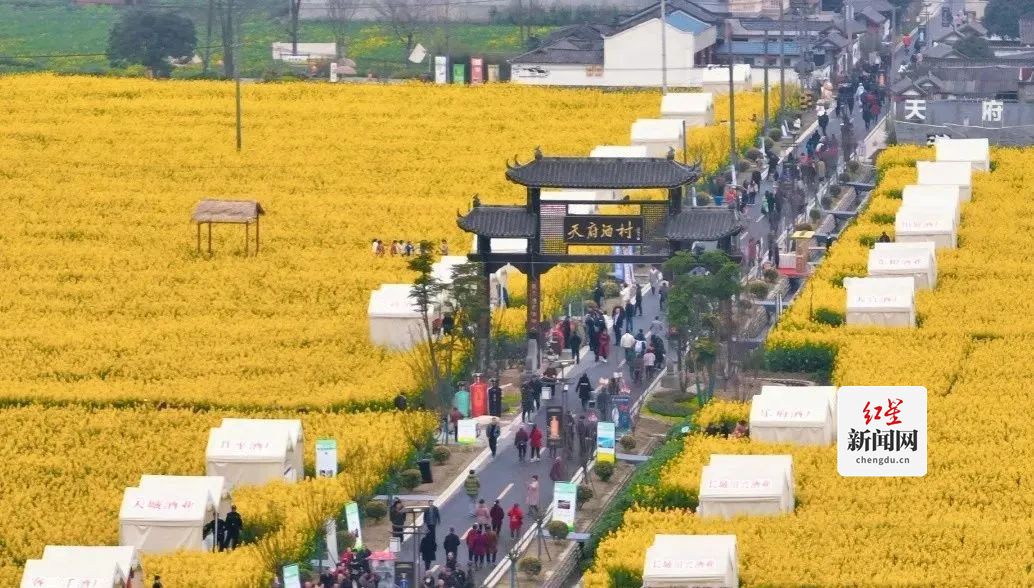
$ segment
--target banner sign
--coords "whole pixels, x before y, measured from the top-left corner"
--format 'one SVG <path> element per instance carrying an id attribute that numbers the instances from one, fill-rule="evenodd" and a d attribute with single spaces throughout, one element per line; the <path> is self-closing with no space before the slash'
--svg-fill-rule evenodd
<path id="1" fill-rule="evenodd" d="M 338 63 L 332 61 L 329 66 L 329 82 L 335 83 L 339 81 L 338 67 Z"/>
<path id="2" fill-rule="evenodd" d="M 297 564 L 292 564 L 283 567 L 284 588 L 301 588 L 300 580 L 299 567 Z"/>
<path id="3" fill-rule="evenodd" d="M 315 447 L 315 457 L 316 477 L 334 477 L 338 474 L 337 445 L 336 439 L 317 439 Z"/>
<path id="4" fill-rule="evenodd" d="M 614 463 L 615 459 L 615 423 L 604 421 L 597 422 L 597 461 L 601 463 Z"/>
<path id="5" fill-rule="evenodd" d="M 577 495 L 577 485 L 570 482 L 554 482 L 553 507 L 553 521 L 560 521 L 568 525 L 569 530 L 574 530 L 575 526 Z"/>
<path id="6" fill-rule="evenodd" d="M 466 84 L 465 71 L 465 65 L 461 63 L 459 64 L 454 64 L 452 69 L 453 77 L 452 84 Z"/>
<path id="7" fill-rule="evenodd" d="M 472 85 L 481 85 L 484 81 L 483 73 L 484 71 L 484 65 L 483 58 L 479 57 L 471 57 L 471 69 L 470 80 Z"/>
<path id="8" fill-rule="evenodd" d="M 643 243 L 643 220 L 641 216 L 593 215 L 564 216 L 564 243 L 569 244 L 592 245 L 602 244 L 617 245 L 639 244 Z"/>
<path id="9" fill-rule="evenodd" d="M 325 524 L 326 544 L 330 560 L 335 564 L 338 562 L 339 553 L 337 539 L 337 528 L 336 521 L 332 518 L 327 520 Z"/>
<path id="10" fill-rule="evenodd" d="M 559 442 L 563 436 L 563 419 L 562 415 L 563 411 L 562 407 L 558 406 L 548 406 L 546 409 L 546 431 L 548 439 L 553 442 Z"/>
<path id="11" fill-rule="evenodd" d="M 616 435 L 621 435 L 631 430 L 632 421 L 631 412 L 632 401 L 630 395 L 616 395 L 612 397 L 613 411 L 613 422 L 615 423 Z"/>
<path id="12" fill-rule="evenodd" d="M 489 64 L 487 67 L 487 82 L 498 82 L 500 75 L 500 66 L 497 64 Z"/>
<path id="13" fill-rule="evenodd" d="M 462 419 L 457 422 L 458 436 L 458 443 L 465 445 L 471 445 L 476 442 L 477 422 L 475 419 Z"/>
<path id="14" fill-rule="evenodd" d="M 362 536 L 361 525 L 359 517 L 358 504 L 354 501 L 348 503 L 345 508 L 346 523 L 349 533 L 355 536 L 355 547 L 357 548 L 362 546 Z"/>
<path id="15" fill-rule="evenodd" d="M 448 69 L 448 56 L 435 56 L 435 83 L 440 84 L 445 84 L 449 81 L 447 79 Z"/>

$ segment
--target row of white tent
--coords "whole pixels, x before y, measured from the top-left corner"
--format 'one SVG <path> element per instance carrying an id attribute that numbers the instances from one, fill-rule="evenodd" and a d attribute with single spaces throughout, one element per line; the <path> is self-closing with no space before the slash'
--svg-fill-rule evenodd
<path id="1" fill-rule="evenodd" d="M 714 94 L 704 92 L 682 92 L 665 94 L 661 99 L 660 119 L 639 119 L 631 125 L 630 145 L 599 145 L 591 151 L 590 158 L 629 158 L 666 157 L 670 149 L 682 150 L 685 129 L 714 124 Z M 369 338 L 373 344 L 404 351 L 425 338 L 422 318 L 411 295 L 412 284 L 383 284 L 372 293 L 368 307 Z M 541 192 L 541 199 L 546 206 L 550 202 L 566 202 L 568 214 L 588 215 L 596 213 L 600 203 L 620 201 L 625 195 L 621 190 L 556 190 Z M 465 256 L 445 256 L 433 265 L 432 274 L 446 285 L 452 281 L 452 268 L 467 261 Z M 494 238 L 489 242 L 494 253 L 524 253 L 527 249 L 527 239 Z M 498 305 L 498 287 L 507 288 L 507 269 L 503 268 L 492 275 L 490 287 L 494 306 Z M 472 236 L 471 253 L 477 253 L 477 236 Z M 447 300 L 438 300 L 438 313 L 441 313 Z M 739 76 L 741 72 L 738 65 L 734 72 Z M 744 75 L 749 76 L 749 66 Z"/>
<path id="2" fill-rule="evenodd" d="M 868 277 L 844 278 L 847 300 L 846 324 L 851 325 L 864 325 L 912 327 L 916 325 L 915 290 L 935 287 L 937 282 L 936 250 L 956 248 L 960 223 L 961 205 L 972 198 L 972 170 L 990 170 L 990 146 L 986 139 L 957 139 L 941 138 L 935 144 L 937 161 L 918 161 L 916 165 L 918 174 L 917 184 L 906 186 L 902 193 L 902 203 L 895 217 L 895 243 L 878 243 L 870 252 L 868 262 Z"/>
<path id="3" fill-rule="evenodd" d="M 304 435 L 301 421 L 296 419 L 246 419 L 224 418 L 218 428 L 211 429 L 206 450 L 206 476 L 142 475 L 137 486 L 125 489 L 119 515 L 119 546 L 47 546 L 41 559 L 28 561 L 23 572 L 22 587 L 79 587 L 102 588 L 117 587 L 138 588 L 144 586 L 138 553 L 165 553 L 181 550 L 211 550 L 217 533 L 213 532 L 205 538 L 205 526 L 212 523 L 212 530 L 230 511 L 232 489 L 247 485 L 259 485 L 274 481 L 296 482 L 304 477 Z"/>

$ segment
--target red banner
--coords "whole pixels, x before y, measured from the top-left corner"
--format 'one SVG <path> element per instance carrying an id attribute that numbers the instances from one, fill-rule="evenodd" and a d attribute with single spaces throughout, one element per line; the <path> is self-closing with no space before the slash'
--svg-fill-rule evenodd
<path id="1" fill-rule="evenodd" d="M 470 65 L 471 66 L 470 83 L 473 85 L 478 85 L 484 83 L 484 63 L 483 58 L 477 57 L 472 57 Z"/>

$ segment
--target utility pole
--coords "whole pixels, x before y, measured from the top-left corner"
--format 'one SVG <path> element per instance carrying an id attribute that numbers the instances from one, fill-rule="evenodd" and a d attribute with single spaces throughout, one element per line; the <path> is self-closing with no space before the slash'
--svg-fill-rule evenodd
<path id="1" fill-rule="evenodd" d="M 734 74 L 734 58 L 732 48 L 732 29 L 731 22 L 726 21 L 726 38 L 728 54 L 729 82 L 729 98 L 730 118 L 729 122 L 730 134 L 730 162 L 732 169 L 732 176 L 735 181 L 736 174 L 737 152 L 735 125 L 735 97 Z"/>
<path id="2" fill-rule="evenodd" d="M 233 56 L 232 60 L 233 64 L 233 72 L 235 83 L 236 119 L 236 149 L 239 153 L 242 149 L 242 110 L 241 89 L 240 70 L 238 44 L 237 40 L 239 36 L 235 31 L 233 20 L 234 6 L 234 0 L 229 0 L 228 4 L 230 24 L 231 39 L 230 45 Z"/>
<path id="3" fill-rule="evenodd" d="M 849 9 L 848 4 L 848 0 L 844 0 L 842 7 L 843 13 L 843 21 L 845 36 L 848 42 L 846 49 L 846 53 L 844 77 L 845 80 L 849 80 L 852 67 L 853 55 L 853 37 L 848 27 L 848 15 Z"/>
<path id="4" fill-rule="evenodd" d="M 764 119 L 762 135 L 765 136 L 769 127 L 769 69 L 770 61 L 768 55 L 768 48 L 769 34 L 766 26 L 763 41 L 763 58 L 764 62 L 763 83 L 763 99 Z"/>
<path id="5" fill-rule="evenodd" d="M 785 15 L 784 0 L 779 0 L 779 40 L 780 44 L 779 55 L 779 71 L 780 91 L 779 118 L 781 119 L 786 107 L 785 61 Z"/>
<path id="6" fill-rule="evenodd" d="M 203 76 L 207 77 L 209 70 L 211 51 L 212 28 L 214 18 L 215 0 L 209 0 L 208 5 L 206 28 L 206 36 L 203 63 Z"/>
<path id="7" fill-rule="evenodd" d="M 662 28 L 661 35 L 661 54 L 662 90 L 662 95 L 667 94 L 667 81 L 666 38 L 666 8 L 667 4 L 666 0 L 661 0 L 660 6 L 661 10 L 661 24 Z"/>

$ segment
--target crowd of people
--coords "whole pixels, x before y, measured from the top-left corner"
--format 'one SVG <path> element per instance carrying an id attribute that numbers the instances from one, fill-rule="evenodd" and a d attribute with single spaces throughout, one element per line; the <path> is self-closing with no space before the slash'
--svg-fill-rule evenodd
<path id="1" fill-rule="evenodd" d="M 375 238 L 371 240 L 371 251 L 375 256 L 382 257 L 386 255 L 406 257 L 425 253 L 423 242 L 419 241 L 415 243 L 410 240 L 393 240 L 390 245 L 386 244 L 381 239 Z M 449 255 L 449 246 L 447 240 L 443 238 L 438 245 L 438 255 L 443 256 Z"/>

